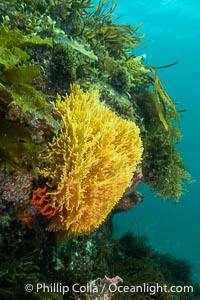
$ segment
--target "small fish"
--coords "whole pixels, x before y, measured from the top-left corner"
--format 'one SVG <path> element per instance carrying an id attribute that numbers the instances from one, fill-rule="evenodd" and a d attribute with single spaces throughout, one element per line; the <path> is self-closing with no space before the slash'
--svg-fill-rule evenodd
<path id="1" fill-rule="evenodd" d="M 188 110 L 185 109 L 180 110 L 176 111 L 179 113 L 186 112 Z"/>

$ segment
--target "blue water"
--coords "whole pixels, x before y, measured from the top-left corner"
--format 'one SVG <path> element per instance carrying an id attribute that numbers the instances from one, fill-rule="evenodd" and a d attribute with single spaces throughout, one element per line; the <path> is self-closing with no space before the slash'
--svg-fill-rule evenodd
<path id="1" fill-rule="evenodd" d="M 194 266 L 194 274 L 196 279 L 200 280 L 200 198 L 199 194 L 200 188 L 200 161 L 199 157 L 200 153 L 200 60 L 200 4 L 199 0 L 134 0 L 119 0 L 115 15 L 122 15 L 121 22 L 126 22 L 134 25 L 143 22 L 139 32 L 145 34 L 145 44 L 137 50 L 138 54 L 147 54 L 146 63 L 152 66 L 156 66 L 169 64 L 178 61 L 178 64 L 170 68 L 158 70 L 159 76 L 168 93 L 174 102 L 180 102 L 179 109 L 186 109 L 187 111 L 181 118 L 181 127 L 183 135 L 183 139 L 178 146 L 189 170 L 196 182 L 188 186 L 188 193 L 180 199 L 180 202 L 176 207 L 172 201 L 166 202 L 161 198 L 156 197 L 152 195 L 148 187 L 143 187 L 145 194 L 144 202 L 128 212 L 117 215 L 114 219 L 115 236 L 119 236 L 128 230 L 132 230 L 137 233 L 147 235 L 151 244 L 157 249 L 163 252 L 169 252 L 179 257 L 189 259 Z"/>

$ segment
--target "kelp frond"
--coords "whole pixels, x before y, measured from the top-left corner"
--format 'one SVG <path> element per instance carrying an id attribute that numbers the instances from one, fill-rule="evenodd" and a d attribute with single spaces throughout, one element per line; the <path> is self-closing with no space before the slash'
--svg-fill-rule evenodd
<path id="1" fill-rule="evenodd" d="M 112 16 L 115 9 L 117 5 L 117 3 L 113 1 L 111 5 L 109 3 L 109 1 L 103 0 L 99 0 L 95 8 L 95 10 L 93 14 L 93 15 L 97 17 L 101 15 L 105 15 L 104 16 L 108 17 Z M 109 4 L 110 5 L 110 9 L 109 6 Z"/>
<path id="2" fill-rule="evenodd" d="M 93 40 L 98 44 L 104 47 L 110 54 L 116 58 L 126 57 L 126 52 L 128 52 L 134 47 L 138 46 L 141 42 L 142 36 L 138 36 L 137 31 L 141 24 L 137 26 L 132 26 L 128 24 L 124 23 L 119 24 L 115 22 L 113 13 L 116 7 L 116 2 L 114 1 L 111 2 L 103 0 L 99 0 L 96 6 L 92 11 L 89 16 L 89 20 L 85 20 L 85 28 L 83 34 L 84 38 L 88 41 L 92 42 Z M 91 20 L 93 21 L 91 25 Z"/>
<path id="3" fill-rule="evenodd" d="M 78 41 L 71 38 L 68 38 L 67 36 L 63 36 L 65 37 L 61 40 L 61 43 L 64 47 L 65 44 L 70 47 L 83 54 L 87 56 L 91 59 L 94 60 L 98 60 L 98 58 L 94 53 L 92 50 L 87 50 L 85 46 L 85 45 L 82 44 L 82 42 L 78 42 Z M 87 44 L 86 46 L 90 47 L 91 46 Z"/>
<path id="4" fill-rule="evenodd" d="M 39 44 L 43 44 L 47 45 L 52 46 L 52 39 L 48 38 L 43 39 L 39 36 L 33 35 L 23 35 L 23 33 L 19 30 L 10 30 L 4 26 L 0 26 L 0 43 L 1 47 L 9 48 L 14 47 L 20 47 L 26 43 Z"/>
<path id="5" fill-rule="evenodd" d="M 45 12 L 47 13 L 51 12 L 54 8 L 64 9 L 67 10 L 67 9 L 75 12 L 81 13 L 81 11 L 84 11 L 92 6 L 91 1 L 92 0 L 75 0 L 77 1 L 71 0 L 64 1 L 62 0 L 50 0 L 50 2 Z"/>
<path id="6" fill-rule="evenodd" d="M 43 39 L 38 36 L 24 35 L 20 30 L 10 30 L 4 26 L 0 26 L 0 106 L 5 108 L 3 110 L 7 116 L 9 115 L 22 121 L 28 121 L 36 123 L 39 120 L 43 120 L 48 125 L 53 128 L 58 128 L 58 125 L 52 116 L 51 111 L 52 107 L 46 100 L 46 95 L 41 92 L 36 90 L 32 83 L 35 79 L 41 76 L 40 67 L 28 62 L 30 58 L 29 54 L 20 48 L 22 46 L 27 43 L 38 44 L 44 44 L 51 45 L 51 39 Z"/>
<path id="7" fill-rule="evenodd" d="M 168 125 L 167 121 L 165 117 L 165 112 L 167 108 L 167 107 L 171 110 L 174 120 L 178 120 L 178 116 L 176 108 L 172 101 L 165 90 L 160 81 L 154 69 L 150 67 L 148 67 L 152 74 L 154 83 L 154 87 L 153 96 L 155 104 L 158 114 L 159 118 L 166 130 L 168 130 Z"/>

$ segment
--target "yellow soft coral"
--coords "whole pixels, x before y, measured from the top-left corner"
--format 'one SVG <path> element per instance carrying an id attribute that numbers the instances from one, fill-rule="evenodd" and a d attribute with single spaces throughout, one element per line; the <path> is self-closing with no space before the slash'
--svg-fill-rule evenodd
<path id="1" fill-rule="evenodd" d="M 52 202 L 52 207 L 61 207 L 51 219 L 51 223 L 48 225 L 47 230 L 54 231 L 66 230 L 68 236 L 74 236 L 83 233 L 89 233 L 98 227 L 103 221 L 121 197 L 124 191 L 128 186 L 138 163 L 141 162 L 141 158 L 143 149 L 141 140 L 139 136 L 139 129 L 135 124 L 130 121 L 125 120 L 118 116 L 102 103 L 99 100 L 98 90 L 91 90 L 85 93 L 77 84 L 71 87 L 71 93 L 62 98 L 58 96 L 55 106 L 55 114 L 63 126 L 58 136 L 53 138 L 47 158 L 52 163 L 43 170 L 43 174 L 49 179 L 48 184 L 53 190 L 48 193 Z"/>

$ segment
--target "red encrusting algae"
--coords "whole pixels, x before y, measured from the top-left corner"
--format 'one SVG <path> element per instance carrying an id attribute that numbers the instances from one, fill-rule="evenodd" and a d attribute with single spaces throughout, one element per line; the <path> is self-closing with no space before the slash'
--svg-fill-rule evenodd
<path id="1" fill-rule="evenodd" d="M 25 225 L 26 223 L 26 226 L 30 229 L 34 228 L 33 227 L 33 216 L 32 215 L 28 213 L 24 213 L 22 217 L 21 216 L 21 220 Z"/>

